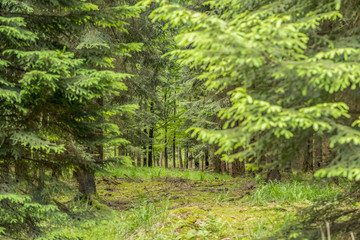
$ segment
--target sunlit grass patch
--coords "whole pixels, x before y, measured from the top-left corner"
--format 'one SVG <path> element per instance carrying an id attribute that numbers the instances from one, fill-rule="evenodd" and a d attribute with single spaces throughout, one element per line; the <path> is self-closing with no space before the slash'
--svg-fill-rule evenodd
<path id="1" fill-rule="evenodd" d="M 253 203 L 258 204 L 262 204 L 272 202 L 282 203 L 287 202 L 295 202 L 300 203 L 309 202 L 313 202 L 320 199 L 333 198 L 340 194 L 340 190 L 336 187 L 331 186 L 322 184 L 312 184 L 305 182 L 298 182 L 295 181 L 291 182 L 271 182 L 266 184 L 262 184 L 249 195 L 246 199 Z"/>
<path id="2" fill-rule="evenodd" d="M 206 180 L 225 179 L 231 179 L 231 176 L 222 174 L 190 170 L 168 169 L 157 167 L 135 167 L 110 165 L 105 169 L 108 173 L 99 172 L 96 176 L 106 176 L 125 177 L 145 179 L 153 179 L 166 177 L 181 178 L 201 181 Z"/>

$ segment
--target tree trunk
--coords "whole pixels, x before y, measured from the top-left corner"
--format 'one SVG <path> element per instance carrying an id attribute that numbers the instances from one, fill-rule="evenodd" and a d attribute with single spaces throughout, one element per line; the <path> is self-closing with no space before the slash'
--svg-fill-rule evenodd
<path id="1" fill-rule="evenodd" d="M 175 140 L 176 142 L 176 137 L 175 128 L 174 130 L 173 141 L 172 148 L 173 152 L 172 153 L 173 163 L 173 167 L 176 168 L 176 147 Z"/>
<path id="2" fill-rule="evenodd" d="M 304 151 L 303 167 L 303 171 L 306 172 L 313 171 L 313 162 L 312 145 L 313 143 L 312 138 L 309 138 L 306 143 L 306 145 Z"/>
<path id="3" fill-rule="evenodd" d="M 184 161 L 185 160 L 184 164 L 186 169 L 190 168 L 189 167 L 189 152 L 188 147 L 186 147 L 185 152 L 185 154 L 184 159 L 185 157 Z"/>
<path id="4" fill-rule="evenodd" d="M 225 174 L 226 174 L 226 162 L 225 161 L 221 161 L 221 172 Z"/>
<path id="5" fill-rule="evenodd" d="M 240 159 L 236 159 L 232 164 L 232 176 L 235 177 L 244 176 L 245 174 L 245 162 L 243 161 L 238 160 Z"/>
<path id="6" fill-rule="evenodd" d="M 267 183 L 271 181 L 281 181 L 281 176 L 282 178 L 280 171 L 278 167 L 274 167 L 276 168 L 270 169 L 268 170 L 266 180 L 265 180 Z M 269 164 L 274 162 L 273 156 L 269 156 L 268 158 L 267 156 L 266 162 Z"/>
<path id="7" fill-rule="evenodd" d="M 206 149 L 204 158 L 205 164 L 205 169 L 209 169 L 210 164 L 209 161 L 209 153 L 208 149 Z"/>
<path id="8" fill-rule="evenodd" d="M 193 160 L 193 156 L 192 152 L 189 152 L 189 168 L 191 169 L 194 167 L 192 166 Z"/>
<path id="9" fill-rule="evenodd" d="M 180 147 L 178 147 L 178 155 L 180 167 L 182 170 L 183 166 L 182 153 L 182 152 Z"/>
<path id="10" fill-rule="evenodd" d="M 90 198 L 91 195 L 96 193 L 96 189 L 94 173 L 93 171 L 86 171 L 80 168 L 75 172 L 79 186 L 79 191 L 82 195 L 81 194 L 81 198 Z"/>
<path id="11" fill-rule="evenodd" d="M 217 154 L 214 153 L 216 152 L 218 148 L 217 146 L 214 146 L 211 148 L 210 155 L 214 164 L 214 172 L 216 173 L 220 173 L 222 172 L 221 163 L 221 156 Z"/>
<path id="12" fill-rule="evenodd" d="M 140 167 L 141 167 L 141 153 L 139 152 L 137 152 L 137 166 Z"/>
<path id="13" fill-rule="evenodd" d="M 194 163 L 196 169 L 199 169 L 200 165 L 199 167 L 199 158 L 195 158 Z"/>
<path id="14" fill-rule="evenodd" d="M 151 127 L 150 126 L 149 135 L 150 141 L 148 153 L 148 167 L 152 167 L 153 163 L 153 144 L 154 132 L 154 128 L 153 123 Z M 150 111 L 153 115 L 154 111 L 154 104 L 151 100 L 150 107 Z"/>
<path id="15" fill-rule="evenodd" d="M 143 167 L 146 167 L 147 165 L 147 149 L 148 148 L 144 147 L 143 162 Z"/>
<path id="16" fill-rule="evenodd" d="M 163 164 L 163 157 L 164 153 L 163 150 L 160 154 L 160 158 L 158 166 L 159 165 L 161 168 Z"/>

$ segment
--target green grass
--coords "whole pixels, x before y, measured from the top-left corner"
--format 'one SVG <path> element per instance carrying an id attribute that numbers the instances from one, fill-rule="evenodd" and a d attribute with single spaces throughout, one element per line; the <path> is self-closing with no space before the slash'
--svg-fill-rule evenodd
<path id="1" fill-rule="evenodd" d="M 207 172 L 198 171 L 190 170 L 184 170 L 180 171 L 179 169 L 168 169 L 157 167 L 147 168 L 149 167 L 127 167 L 111 165 L 104 169 L 108 172 L 104 173 L 97 173 L 97 176 L 125 177 L 127 176 L 131 178 L 150 179 L 169 177 L 203 181 L 206 180 L 211 180 L 220 179 L 222 180 L 231 179 L 231 176 L 223 174 L 219 174 Z"/>
<path id="2" fill-rule="evenodd" d="M 90 240 L 105 239 L 110 240 L 133 239 L 145 240 L 156 239 L 160 240 L 185 239 L 236 239 L 247 240 L 273 237 L 280 232 L 285 223 L 292 221 L 295 217 L 296 205 L 307 206 L 317 199 L 332 198 L 342 192 L 337 186 L 331 187 L 324 181 L 317 181 L 300 177 L 287 179 L 280 183 L 273 182 L 266 184 L 262 180 L 251 177 L 243 178 L 232 178 L 231 176 L 198 171 L 173 169 L 164 169 L 156 167 L 150 168 L 143 167 L 139 168 L 113 165 L 107 168 L 107 172 L 97 173 L 98 193 L 95 203 L 78 202 L 69 205 L 72 210 L 83 217 L 78 220 L 70 220 L 55 232 L 48 234 L 45 239 L 85 239 Z M 115 208 L 122 205 L 126 201 L 125 208 Z M 189 180 L 183 182 L 180 178 Z"/>
<path id="3" fill-rule="evenodd" d="M 319 184 L 312 184 L 305 182 L 300 182 L 294 181 L 292 182 L 273 182 L 259 185 L 257 189 L 252 192 L 246 199 L 250 202 L 257 204 L 261 204 L 273 202 L 280 203 L 289 202 L 306 203 L 313 202 L 320 199 L 327 199 L 336 197 L 340 192 L 339 188 L 326 185 L 318 183 Z"/>

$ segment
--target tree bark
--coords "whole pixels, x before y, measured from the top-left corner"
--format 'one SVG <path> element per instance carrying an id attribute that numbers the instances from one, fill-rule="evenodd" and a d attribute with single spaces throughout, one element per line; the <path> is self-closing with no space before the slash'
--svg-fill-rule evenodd
<path id="1" fill-rule="evenodd" d="M 154 127 L 152 123 L 152 127 L 151 125 L 149 132 L 149 137 L 150 141 L 148 153 L 148 167 L 152 167 L 153 163 L 153 145 L 154 131 Z M 154 104 L 151 100 L 150 107 L 150 111 L 153 115 L 154 111 Z"/>
<path id="2" fill-rule="evenodd" d="M 180 147 L 178 147 L 178 155 L 180 168 L 182 169 L 183 167 L 182 152 Z"/>
<path id="3" fill-rule="evenodd" d="M 194 167 L 192 166 L 193 160 L 193 156 L 192 152 L 189 152 L 189 168 L 191 169 Z"/>
<path id="4" fill-rule="evenodd" d="M 163 157 L 164 153 L 163 150 L 160 154 L 160 158 L 158 166 L 159 165 L 161 168 L 163 164 Z"/>
<path id="5" fill-rule="evenodd" d="M 205 169 L 209 169 L 210 164 L 209 161 L 209 151 L 210 150 L 206 149 L 204 158 L 205 164 Z"/>
<path id="6" fill-rule="evenodd" d="M 309 138 L 306 143 L 306 145 L 304 151 L 303 167 L 303 171 L 306 172 L 313 171 L 313 160 L 312 147 L 313 143 L 312 138 Z"/>
<path id="7" fill-rule="evenodd" d="M 176 167 L 176 132 L 174 128 L 174 133 L 173 137 L 172 148 L 173 152 L 172 150 L 173 166 L 175 169 Z"/>
<path id="8" fill-rule="evenodd" d="M 189 167 L 189 151 L 188 147 L 186 147 L 185 152 L 185 156 L 184 157 L 185 162 L 184 165 L 185 163 L 185 168 L 188 169 Z"/>
<path id="9" fill-rule="evenodd" d="M 86 170 L 79 168 L 75 173 L 79 186 L 79 191 L 81 194 L 81 198 L 90 198 L 90 196 L 96 193 L 96 189 L 94 173 L 93 171 Z"/>
<path id="10" fill-rule="evenodd" d="M 141 167 L 141 153 L 139 152 L 137 152 L 137 166 L 140 167 Z"/>
<path id="11" fill-rule="evenodd" d="M 196 169 L 199 169 L 199 158 L 195 158 L 194 163 Z"/>

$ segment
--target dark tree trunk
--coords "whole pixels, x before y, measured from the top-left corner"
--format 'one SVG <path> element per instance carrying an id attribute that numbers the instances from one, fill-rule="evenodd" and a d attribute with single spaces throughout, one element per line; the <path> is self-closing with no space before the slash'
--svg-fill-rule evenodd
<path id="1" fill-rule="evenodd" d="M 172 153 L 173 163 L 173 167 L 176 168 L 176 145 L 175 143 L 176 139 L 176 135 L 175 130 L 174 128 L 174 132 L 173 141 L 172 148 L 173 152 Z"/>
<path id="2" fill-rule="evenodd" d="M 114 147 L 114 157 L 118 156 L 117 155 L 117 150 L 115 146 Z"/>
<path id="3" fill-rule="evenodd" d="M 9 162 L 5 160 L 1 160 L 0 169 L 0 181 L 3 182 L 8 183 L 10 174 L 10 166 Z"/>
<path id="4" fill-rule="evenodd" d="M 209 169 L 210 164 L 209 161 L 209 153 L 208 149 L 206 149 L 204 158 L 205 164 L 205 169 Z"/>
<path id="5" fill-rule="evenodd" d="M 219 147 L 215 146 L 211 149 L 211 154 L 214 164 L 214 172 L 219 173 L 223 172 L 222 171 L 221 162 L 221 156 L 217 154 L 214 153 L 216 152 L 218 148 Z"/>
<path id="6" fill-rule="evenodd" d="M 199 169 L 199 158 L 195 158 L 194 163 L 196 169 Z"/>
<path id="7" fill-rule="evenodd" d="M 178 155 L 180 168 L 182 169 L 183 167 L 182 152 L 180 147 L 178 147 Z"/>
<path id="8" fill-rule="evenodd" d="M 149 132 L 149 137 L 150 141 L 148 153 L 148 167 L 152 167 L 153 163 L 153 145 L 154 131 L 154 127 L 152 123 L 152 127 L 151 125 Z M 153 115 L 154 111 L 154 104 L 155 103 L 151 102 L 150 107 L 150 111 Z"/>
<path id="9" fill-rule="evenodd" d="M 235 177 L 244 176 L 245 174 L 245 162 L 243 161 L 238 160 L 240 159 L 236 159 L 232 164 L 232 176 Z"/>
<path id="10" fill-rule="evenodd" d="M 185 151 L 185 155 L 184 158 L 185 162 L 184 165 L 185 163 L 185 168 L 188 169 L 189 167 L 189 152 L 188 147 L 186 147 Z"/>
<path id="11" fill-rule="evenodd" d="M 280 171 L 278 167 L 274 167 L 276 168 L 269 169 L 267 173 L 266 182 L 275 181 L 281 181 L 281 176 L 282 178 Z M 274 162 L 274 157 L 270 155 L 270 156 L 267 157 L 266 161 L 269 165 L 270 164 Z"/>
<path id="12" fill-rule="evenodd" d="M 227 173 L 226 165 L 227 165 L 225 161 L 221 161 L 220 164 L 221 162 L 221 172 L 223 173 Z"/>
<path id="13" fill-rule="evenodd" d="M 272 169 L 268 170 L 266 180 L 265 180 L 267 183 L 271 181 L 281 181 L 281 174 L 278 168 L 274 169 Z"/>
<path id="14" fill-rule="evenodd" d="M 189 152 L 189 168 L 192 169 L 193 168 L 192 164 L 193 166 L 192 162 L 193 164 L 193 156 L 192 152 Z"/>
<path id="15" fill-rule="evenodd" d="M 94 172 L 88 170 L 86 171 L 82 169 L 78 169 L 75 173 L 79 186 L 79 191 L 82 195 L 81 194 L 81 198 L 90 198 L 90 196 L 96 193 L 96 187 L 95 183 Z"/>
<path id="16" fill-rule="evenodd" d="M 313 161 L 312 146 L 313 142 L 311 137 L 310 139 L 307 140 L 306 145 L 304 151 L 303 167 L 303 171 L 306 172 L 313 171 Z"/>
<path id="17" fill-rule="evenodd" d="M 141 153 L 139 152 L 137 152 L 137 166 L 140 167 L 141 167 Z"/>

